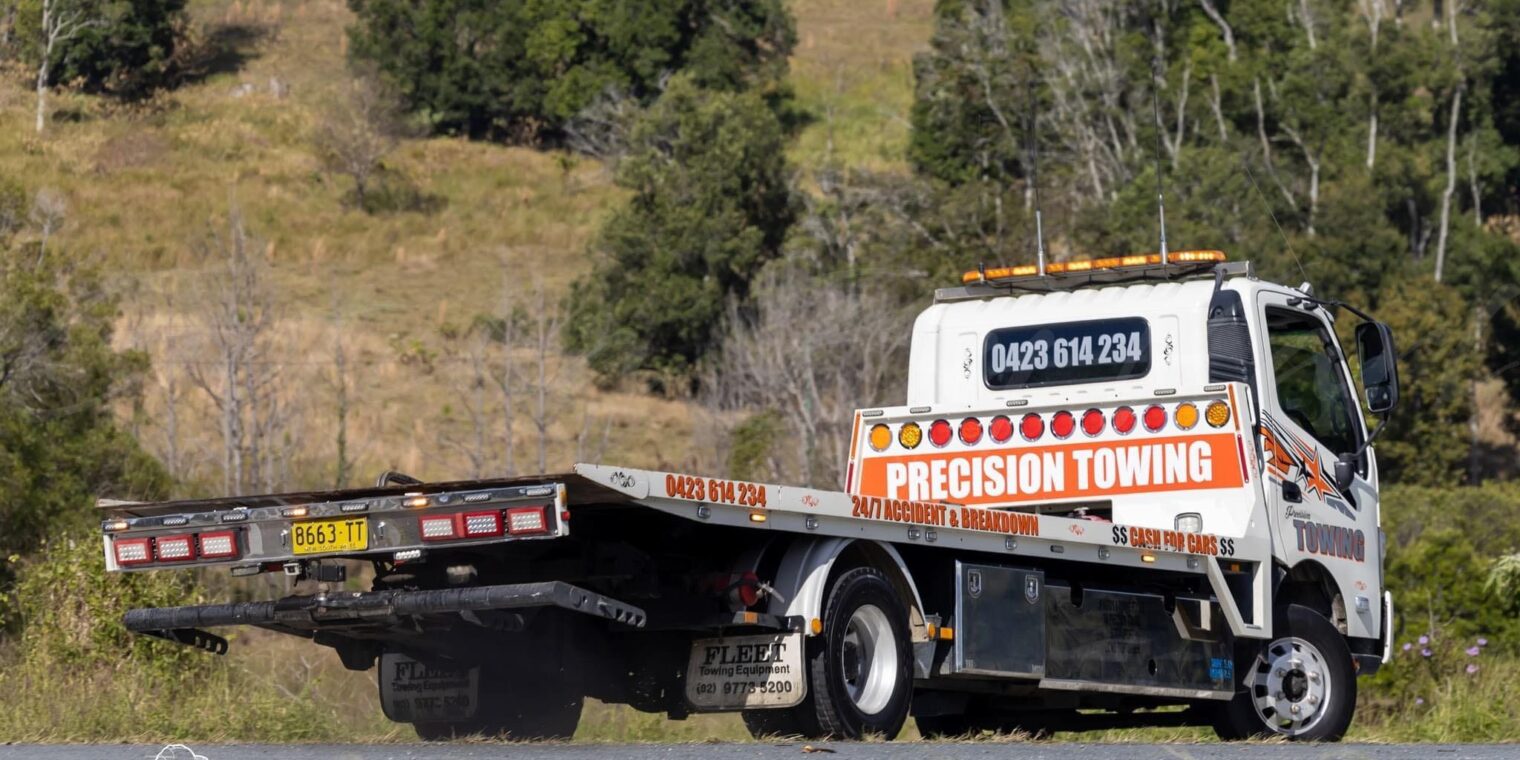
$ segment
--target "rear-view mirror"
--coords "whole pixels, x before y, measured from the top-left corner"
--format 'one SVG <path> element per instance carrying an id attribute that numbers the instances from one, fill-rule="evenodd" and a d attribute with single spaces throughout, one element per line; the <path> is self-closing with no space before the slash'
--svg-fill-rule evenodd
<path id="1" fill-rule="evenodd" d="M 1384 322 L 1365 322 L 1357 326 L 1355 336 L 1366 406 L 1373 414 L 1387 414 L 1398 404 L 1399 386 L 1396 362 L 1396 352 L 1391 331 Z"/>

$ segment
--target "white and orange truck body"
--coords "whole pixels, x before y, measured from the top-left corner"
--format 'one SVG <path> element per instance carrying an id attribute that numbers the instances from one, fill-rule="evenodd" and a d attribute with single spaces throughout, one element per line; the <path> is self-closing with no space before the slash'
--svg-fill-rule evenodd
<path id="1" fill-rule="evenodd" d="M 1256 278 L 1248 266 L 1208 253 L 1067 265 L 1060 272 L 982 271 L 938 296 L 914 323 L 905 404 L 856 411 L 844 490 L 796 487 L 584 463 L 558 475 L 430 484 L 395 476 L 370 489 L 106 506 L 104 549 L 112 571 L 221 566 L 240 574 L 285 572 L 302 592 L 278 600 L 131 611 L 132 630 L 220 652 L 227 643 L 206 628 L 246 623 L 333 646 L 350 668 L 379 667 L 385 712 L 431 739 L 468 730 L 563 736 L 587 695 L 681 718 L 693 711 L 740 710 L 755 733 L 852 736 L 895 731 L 911 713 L 926 735 L 1011 727 L 1053 730 L 1090 725 L 1208 721 L 1230 736 L 1228 709 L 1259 718 L 1256 728 L 1297 738 L 1336 738 L 1346 695 L 1345 673 L 1372 673 L 1388 656 L 1393 609 L 1381 586 L 1382 552 L 1376 462 L 1328 301 Z M 368 591 L 335 590 L 345 562 L 369 561 L 377 576 Z M 1372 365 L 1393 346 L 1357 332 Z M 556 711 L 524 702 L 552 681 Z"/>

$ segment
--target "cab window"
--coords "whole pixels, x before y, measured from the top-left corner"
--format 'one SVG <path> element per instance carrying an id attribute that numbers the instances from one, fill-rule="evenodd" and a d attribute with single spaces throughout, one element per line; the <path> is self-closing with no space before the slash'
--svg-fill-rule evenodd
<path id="1" fill-rule="evenodd" d="M 1267 329 L 1278 402 L 1283 414 L 1333 452 L 1339 454 L 1355 452 L 1360 444 L 1360 431 L 1355 422 L 1356 406 L 1341 369 L 1339 347 L 1322 323 L 1309 315 L 1286 309 L 1267 309 Z"/>

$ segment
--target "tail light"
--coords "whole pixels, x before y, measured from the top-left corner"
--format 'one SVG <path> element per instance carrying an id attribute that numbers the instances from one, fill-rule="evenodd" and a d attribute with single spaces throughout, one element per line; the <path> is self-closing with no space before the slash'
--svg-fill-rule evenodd
<path id="1" fill-rule="evenodd" d="M 1127 407 L 1121 407 L 1114 412 L 1112 419 L 1112 424 L 1116 432 L 1127 435 L 1133 431 L 1136 425 L 1137 417 L 1132 408 Z"/>
<path id="2" fill-rule="evenodd" d="M 463 516 L 465 537 L 482 537 L 499 536 L 503 534 L 503 526 L 502 513 L 498 511 L 468 513 Z"/>
<path id="3" fill-rule="evenodd" d="M 989 429 L 989 434 L 993 441 L 997 443 L 1003 443 L 1007 441 L 1012 437 L 1013 431 L 1013 426 L 1010 419 L 1007 416 L 999 415 L 992 420 Z"/>
<path id="4" fill-rule="evenodd" d="M 950 442 L 952 435 L 952 431 L 950 423 L 946 420 L 940 419 L 931 423 L 929 431 L 929 437 L 932 444 L 937 447 L 942 447 L 946 445 Z"/>
<path id="5" fill-rule="evenodd" d="M 1230 409 L 1228 405 L 1221 401 L 1214 401 L 1206 407 L 1204 415 L 1206 421 L 1212 426 L 1217 428 L 1225 425 L 1230 420 Z"/>
<path id="6" fill-rule="evenodd" d="M 1086 410 L 1082 417 L 1082 428 L 1084 433 L 1089 437 L 1096 436 L 1102 432 L 1105 426 L 1105 419 L 1101 411 L 1095 408 Z"/>
<path id="7" fill-rule="evenodd" d="M 1051 431 L 1054 436 L 1060 439 L 1065 439 L 1072 435 L 1075 429 L 1075 418 L 1070 412 L 1062 410 L 1054 414 L 1051 421 Z"/>
<path id="8" fill-rule="evenodd" d="M 173 536 L 162 536 L 154 539 L 155 557 L 158 561 L 186 561 L 195 559 L 195 553 L 192 535 L 175 535 Z"/>
<path id="9" fill-rule="evenodd" d="M 441 516 L 424 516 L 419 519 L 419 529 L 421 537 L 424 541 L 447 540 L 458 538 L 458 530 L 455 523 L 455 515 L 443 515 Z"/>
<path id="10" fill-rule="evenodd" d="M 547 533 L 549 529 L 546 516 L 545 508 L 541 506 L 533 507 L 519 507 L 506 510 L 507 528 L 511 534 L 516 535 L 538 534 Z"/>
<path id="11" fill-rule="evenodd" d="M 1039 439 L 1044 433 L 1044 423 L 1043 419 L 1039 414 L 1029 413 L 1022 418 L 1020 424 L 1020 433 L 1023 438 L 1028 441 L 1034 441 Z"/>
<path id="12" fill-rule="evenodd" d="M 899 442 L 905 449 L 914 449 L 922 442 L 922 431 L 919 425 L 913 422 L 908 422 L 901 426 L 899 430 L 898 437 Z"/>
<path id="13" fill-rule="evenodd" d="M 239 555 L 235 531 L 222 531 L 221 532 L 203 533 L 198 536 L 199 546 L 199 555 L 206 559 L 217 559 L 234 558 Z"/>
<path id="14" fill-rule="evenodd" d="M 983 434 L 983 426 L 979 419 L 973 417 L 964 419 L 959 426 L 959 436 L 961 441 L 968 445 L 974 445 L 980 441 Z"/>
<path id="15" fill-rule="evenodd" d="M 731 604 L 736 602 L 741 608 L 749 608 L 758 604 L 762 597 L 763 593 L 758 576 L 754 572 L 750 571 L 742 574 L 734 585 L 731 598 Z"/>
<path id="16" fill-rule="evenodd" d="M 1143 415 L 1143 423 L 1146 429 L 1151 432 L 1158 432 L 1164 427 L 1167 417 L 1165 410 L 1160 405 L 1152 405 L 1146 409 Z"/>
<path id="17" fill-rule="evenodd" d="M 144 538 L 136 539 L 118 539 L 114 541 L 114 553 L 117 564 L 127 566 L 147 563 L 152 561 L 150 539 Z"/>
<path id="18" fill-rule="evenodd" d="M 1182 430 L 1188 430 L 1194 427 L 1198 421 L 1199 413 L 1196 406 L 1188 401 L 1178 405 L 1174 413 L 1174 417 L 1177 427 Z"/>
<path id="19" fill-rule="evenodd" d="M 877 451 L 884 451 L 890 446 L 892 439 L 891 429 L 885 424 L 876 424 L 871 429 L 869 435 L 869 443 L 872 448 Z"/>

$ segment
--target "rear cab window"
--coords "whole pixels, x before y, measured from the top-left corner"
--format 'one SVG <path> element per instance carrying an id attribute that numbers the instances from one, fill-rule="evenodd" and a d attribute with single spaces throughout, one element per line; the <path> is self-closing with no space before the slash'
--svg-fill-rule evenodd
<path id="1" fill-rule="evenodd" d="M 1003 390 L 1126 380 L 1144 377 L 1151 369 L 1151 336 L 1148 321 L 1137 317 L 1119 318 L 1000 328 L 988 332 L 983 343 L 983 377 L 986 387 L 993 390 Z"/>

